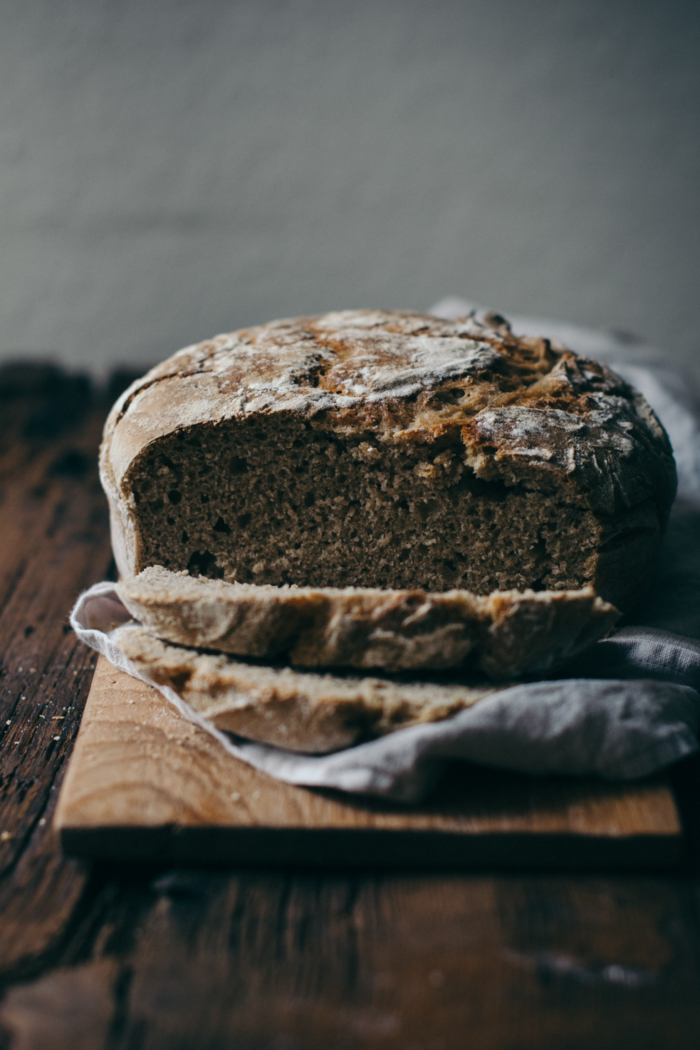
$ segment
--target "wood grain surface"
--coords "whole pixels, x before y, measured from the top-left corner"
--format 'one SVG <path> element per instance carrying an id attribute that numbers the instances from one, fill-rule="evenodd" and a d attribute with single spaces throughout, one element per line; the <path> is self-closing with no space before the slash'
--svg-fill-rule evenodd
<path id="1" fill-rule="evenodd" d="M 680 859 L 681 828 L 672 793 L 663 780 L 624 785 L 574 778 L 533 778 L 459 765 L 428 801 L 411 808 L 283 784 L 230 756 L 212 736 L 184 719 L 156 690 L 115 669 L 100 656 L 54 822 L 66 852 L 94 858 L 248 863 L 423 866 L 486 863 L 573 866 L 600 864 L 669 866 Z"/>
<path id="2" fill-rule="evenodd" d="M 85 380 L 40 368 L 0 369 L 0 966 L 0 1049 L 5 1050 L 229 1050 L 345 1050 L 358 1047 L 397 1050 L 542 1050 L 695 1049 L 700 1043 L 700 761 L 685 760 L 671 774 L 689 845 L 682 868 L 666 874 L 505 871 L 419 873 L 226 866 L 90 863 L 62 856 L 50 823 L 90 685 L 95 656 L 77 643 L 67 627 L 67 611 L 80 589 L 108 574 L 110 562 L 106 509 L 93 466 L 107 398 L 98 398 Z"/>

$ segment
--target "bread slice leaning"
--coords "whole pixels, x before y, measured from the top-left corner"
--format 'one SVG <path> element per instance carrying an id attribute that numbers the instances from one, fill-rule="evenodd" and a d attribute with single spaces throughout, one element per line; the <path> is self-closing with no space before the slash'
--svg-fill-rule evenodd
<path id="1" fill-rule="evenodd" d="M 154 566 L 116 585 L 119 595 L 132 616 L 158 637 L 183 645 L 267 660 L 288 659 L 293 665 L 311 667 L 379 668 L 389 672 L 462 668 L 494 680 L 507 680 L 526 674 L 545 673 L 575 655 L 610 630 L 619 616 L 618 609 L 596 596 L 592 588 L 576 591 L 535 592 L 499 591 L 483 598 L 461 589 L 436 594 L 419 590 L 384 590 L 368 588 L 319 588 L 226 583 Z"/>
<path id="2" fill-rule="evenodd" d="M 323 753 L 343 749 L 361 741 L 412 726 L 443 720 L 469 707 L 497 690 L 493 685 L 473 687 L 460 684 L 410 683 L 373 677 L 348 677 L 245 664 L 225 655 L 204 653 L 163 642 L 141 626 L 126 625 L 114 631 L 113 640 L 143 675 L 156 684 L 170 686 L 194 710 L 220 730 L 293 751 Z"/>

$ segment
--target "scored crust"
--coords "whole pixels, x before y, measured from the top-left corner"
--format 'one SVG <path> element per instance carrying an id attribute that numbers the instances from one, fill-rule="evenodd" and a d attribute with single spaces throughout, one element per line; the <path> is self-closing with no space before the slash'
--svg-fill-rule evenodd
<path id="1" fill-rule="evenodd" d="M 497 592 L 484 598 L 462 590 L 435 594 L 419 590 L 323 589 L 234 584 L 176 573 L 156 565 L 116 585 L 119 596 L 132 616 L 157 635 L 174 643 L 262 659 L 289 659 L 293 665 L 398 670 L 466 668 L 497 680 L 550 671 L 611 630 L 619 616 L 618 610 L 595 595 L 591 588 L 574 592 Z"/>
<path id="2" fill-rule="evenodd" d="M 343 749 L 361 741 L 412 726 L 444 720 L 497 691 L 495 687 L 393 681 L 388 679 L 347 677 L 245 664 L 222 654 L 205 654 L 161 641 L 142 627 L 126 625 L 113 632 L 112 639 L 142 675 L 157 685 L 169 686 L 194 710 L 220 730 L 293 751 L 323 753 Z"/>
<path id="3" fill-rule="evenodd" d="M 459 588 L 485 595 L 496 589 L 568 590 L 591 584 L 602 597 L 627 610 L 649 577 L 675 490 L 675 469 L 667 437 L 644 398 L 604 366 L 541 339 L 515 338 L 503 318 L 470 316 L 454 323 L 411 312 L 350 311 L 275 322 L 227 335 L 184 349 L 137 381 L 118 401 L 106 422 L 100 472 L 110 502 L 114 553 L 122 577 L 156 564 L 240 582 L 324 586 L 418 587 L 436 592 Z"/>

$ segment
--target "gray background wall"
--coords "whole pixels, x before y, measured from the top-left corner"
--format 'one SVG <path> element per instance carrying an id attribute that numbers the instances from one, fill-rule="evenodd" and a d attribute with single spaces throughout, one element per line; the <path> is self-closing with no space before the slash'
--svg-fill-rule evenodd
<path id="1" fill-rule="evenodd" d="M 219 331 L 287 315 L 358 306 L 427 307 L 440 296 L 459 294 L 499 309 L 634 330 L 690 364 L 698 363 L 698 187 L 700 183 L 700 4 L 673 0 L 463 0 L 230 0 L 0 0 L 0 354 L 51 355 L 102 372 L 116 362 L 147 363 Z"/>

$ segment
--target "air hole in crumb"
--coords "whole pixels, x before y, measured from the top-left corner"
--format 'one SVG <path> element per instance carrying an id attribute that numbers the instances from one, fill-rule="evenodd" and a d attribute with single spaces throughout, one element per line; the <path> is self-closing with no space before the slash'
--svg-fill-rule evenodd
<path id="1" fill-rule="evenodd" d="M 230 462 L 229 467 L 230 474 L 239 475 L 247 472 L 248 468 L 248 464 L 246 460 L 237 456 L 233 456 Z"/>
<path id="2" fill-rule="evenodd" d="M 252 517 L 250 513 L 244 513 L 239 516 L 237 520 L 240 527 L 244 528 L 248 526 L 250 522 Z"/>
<path id="3" fill-rule="evenodd" d="M 304 500 L 304 504 L 306 507 L 310 507 L 314 505 L 315 501 L 315 494 L 312 492 L 310 492 L 305 495 Z"/>
<path id="4" fill-rule="evenodd" d="M 168 498 L 171 503 L 176 505 L 180 503 L 182 498 L 181 494 L 178 490 L 174 489 L 168 492 Z"/>
<path id="5" fill-rule="evenodd" d="M 213 527 L 214 531 L 227 534 L 231 534 L 231 529 L 230 527 L 220 515 Z"/>
<path id="6" fill-rule="evenodd" d="M 214 555 L 207 551 L 202 552 L 198 551 L 194 551 L 190 557 L 187 566 L 188 572 L 192 575 L 201 575 L 213 578 L 223 578 L 223 569 L 218 566 Z"/>
<path id="7" fill-rule="evenodd" d="M 189 539 L 188 533 L 184 530 L 183 529 L 181 536 L 181 542 L 183 543 L 187 543 Z"/>

